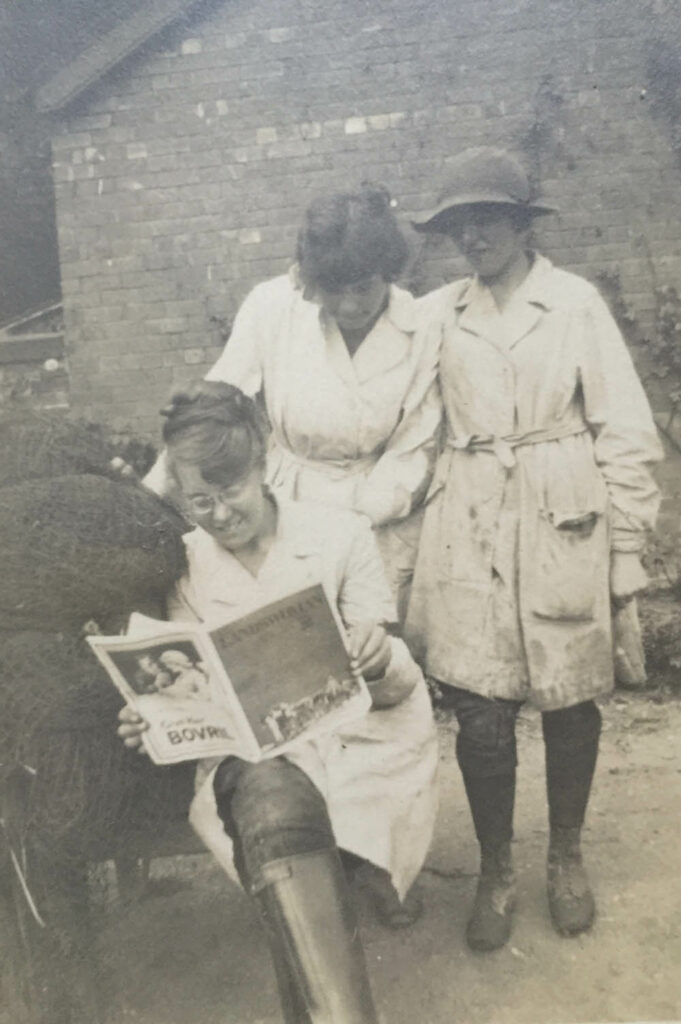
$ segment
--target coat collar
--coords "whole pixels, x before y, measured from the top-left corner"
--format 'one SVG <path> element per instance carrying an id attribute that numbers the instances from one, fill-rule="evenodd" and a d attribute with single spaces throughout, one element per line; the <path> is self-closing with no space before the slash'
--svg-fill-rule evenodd
<path id="1" fill-rule="evenodd" d="M 350 385 L 360 384 L 372 378 L 383 374 L 404 360 L 410 351 L 413 333 L 417 328 L 416 301 L 410 293 L 391 285 L 388 305 L 354 355 L 350 356 L 337 324 L 320 309 L 320 321 L 327 344 L 331 362 L 336 372 Z"/>
<path id="2" fill-rule="evenodd" d="M 503 351 L 510 349 L 531 332 L 543 313 L 553 308 L 557 300 L 552 263 L 542 255 L 535 255 L 532 267 L 524 280 L 512 295 L 503 313 L 499 313 L 490 289 L 479 281 L 477 276 L 469 279 L 455 302 L 455 308 L 458 314 L 458 327 L 485 338 Z"/>
<path id="3" fill-rule="evenodd" d="M 385 314 L 388 320 L 400 331 L 406 333 L 414 333 L 417 329 L 417 302 L 411 293 L 394 285 L 390 285 L 389 302 Z"/>
<path id="4" fill-rule="evenodd" d="M 199 620 L 205 622 L 211 628 L 244 615 L 270 601 L 277 600 L 285 594 L 318 581 L 319 574 L 318 561 L 322 555 L 321 542 L 310 535 L 309 525 L 295 503 L 276 500 L 279 513 L 275 542 L 257 578 L 252 576 L 231 553 L 223 549 L 210 534 L 198 527 L 184 537 L 189 566 L 186 600 Z"/>
<path id="5" fill-rule="evenodd" d="M 552 262 L 546 257 L 540 254 L 534 254 L 533 263 L 528 274 L 516 291 L 515 295 L 523 298 L 525 302 L 538 305 L 547 310 L 554 308 L 557 302 L 556 285 L 554 278 L 554 268 Z M 460 311 L 470 305 L 481 291 L 488 292 L 487 288 L 481 283 L 476 275 L 464 280 L 463 285 L 459 294 L 454 301 L 455 308 Z"/>
<path id="6" fill-rule="evenodd" d="M 223 581 L 225 576 L 233 569 L 238 576 L 245 571 L 236 558 L 222 547 L 206 530 L 197 526 L 183 537 L 191 570 L 198 571 L 201 579 L 205 581 L 218 577 Z M 298 515 L 296 503 L 282 499 L 272 494 L 278 513 L 276 534 L 274 544 L 276 548 L 285 547 L 297 557 L 308 557 L 320 553 L 320 543 L 310 532 L 302 518 Z"/>

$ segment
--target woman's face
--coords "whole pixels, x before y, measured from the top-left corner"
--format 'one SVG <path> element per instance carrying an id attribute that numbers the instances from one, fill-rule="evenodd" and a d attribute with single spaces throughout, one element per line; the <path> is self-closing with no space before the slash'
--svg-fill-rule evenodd
<path id="1" fill-rule="evenodd" d="M 160 656 L 159 661 L 163 667 L 171 672 L 179 672 L 191 668 L 192 664 L 189 658 L 182 651 L 166 651 Z"/>
<path id="2" fill-rule="evenodd" d="M 340 329 L 350 331 L 360 331 L 371 325 L 378 317 L 387 303 L 389 285 L 380 274 L 375 274 L 356 283 L 338 289 L 316 288 L 319 301 L 326 312 L 335 319 Z"/>
<path id="3" fill-rule="evenodd" d="M 529 230 L 525 227 L 519 227 L 512 210 L 493 204 L 475 204 L 468 206 L 463 206 L 452 212 L 447 232 L 453 239 L 475 273 L 486 283 L 493 283 L 513 267 L 516 262 L 524 258 Z"/>
<path id="4" fill-rule="evenodd" d="M 160 692 L 171 685 L 174 681 L 170 672 L 160 669 L 155 679 L 155 688 L 157 692 Z"/>
<path id="5" fill-rule="evenodd" d="M 186 502 L 197 524 L 214 537 L 225 550 L 235 551 L 248 546 L 259 538 L 266 530 L 269 504 L 263 488 L 264 476 L 264 467 L 259 465 L 254 467 L 241 479 L 223 487 L 205 482 L 198 466 L 178 463 L 174 468 L 176 478 Z"/>

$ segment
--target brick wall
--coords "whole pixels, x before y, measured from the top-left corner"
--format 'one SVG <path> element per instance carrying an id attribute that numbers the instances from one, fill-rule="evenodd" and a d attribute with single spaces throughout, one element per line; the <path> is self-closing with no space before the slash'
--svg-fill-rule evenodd
<path id="1" fill-rule="evenodd" d="M 288 267 L 301 210 L 313 195 L 368 178 L 387 184 L 405 212 L 425 207 L 434 197 L 450 156 L 466 145 L 498 143 L 515 150 L 544 182 L 544 195 L 563 211 L 540 227 L 541 248 L 562 264 L 595 279 L 602 270 L 618 272 L 626 300 L 643 320 L 651 312 L 653 284 L 673 283 L 681 271 L 681 148 L 675 123 L 674 75 L 659 76 L 681 54 L 681 15 L 674 0 L 320 0 L 227 0 L 181 31 L 172 33 L 103 81 L 55 127 L 53 154 L 60 253 L 73 404 L 78 412 L 156 435 L 157 410 L 171 387 L 206 371 L 217 354 L 238 304 L 253 283 Z M 422 292 L 462 270 L 450 248 L 419 239 L 411 283 Z"/>

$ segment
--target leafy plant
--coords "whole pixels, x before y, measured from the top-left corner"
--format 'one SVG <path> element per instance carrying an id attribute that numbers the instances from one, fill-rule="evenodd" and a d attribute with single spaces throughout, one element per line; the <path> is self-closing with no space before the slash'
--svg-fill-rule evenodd
<path id="1" fill-rule="evenodd" d="M 597 275 L 600 286 L 609 301 L 611 309 L 628 343 L 641 352 L 647 371 L 642 379 L 644 386 L 654 383 L 663 396 L 667 409 L 666 418 L 659 426 L 670 442 L 677 450 L 681 451 L 681 445 L 671 430 L 681 406 L 681 299 L 676 288 L 670 285 L 656 286 L 654 290 L 655 305 L 652 324 L 646 328 L 632 311 L 624 298 L 618 272 L 604 272 Z"/>

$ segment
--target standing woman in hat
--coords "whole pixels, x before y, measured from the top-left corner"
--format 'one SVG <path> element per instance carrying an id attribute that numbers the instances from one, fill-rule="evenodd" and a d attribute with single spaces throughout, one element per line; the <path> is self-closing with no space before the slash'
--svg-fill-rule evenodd
<path id="1" fill-rule="evenodd" d="M 484 148 L 463 152 L 452 164 L 452 178 L 436 207 L 415 221 L 416 229 L 450 236 L 468 261 L 474 274 L 427 297 L 445 321 L 439 374 L 447 421 L 446 441 L 429 491 L 407 622 L 407 638 L 458 717 L 457 754 L 481 851 L 481 873 L 467 932 L 468 945 L 477 950 L 496 950 L 509 939 L 514 896 L 511 848 L 516 766 L 515 720 L 522 703 L 529 700 L 542 714 L 549 812 L 548 897 L 553 924 L 560 934 L 577 934 L 591 926 L 596 906 L 581 859 L 580 836 L 597 757 L 602 716 L 593 700 L 613 688 L 611 605 L 625 602 L 646 585 L 638 556 L 658 508 L 658 492 L 648 468 L 661 454 L 648 403 L 620 333 L 598 291 L 584 279 L 558 269 L 528 246 L 533 217 L 553 211 L 530 201 L 529 182 L 520 164 L 504 151 Z"/>

